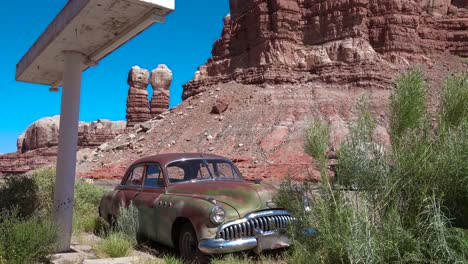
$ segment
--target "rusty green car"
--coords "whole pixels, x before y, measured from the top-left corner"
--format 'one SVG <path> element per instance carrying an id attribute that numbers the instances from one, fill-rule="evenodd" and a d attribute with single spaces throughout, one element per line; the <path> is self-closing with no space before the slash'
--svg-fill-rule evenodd
<path id="1" fill-rule="evenodd" d="M 264 183 L 244 180 L 236 166 L 229 160 L 221 156 L 197 153 L 175 153 L 156 155 L 140 159 L 130 165 L 121 182 L 113 191 L 108 193 L 102 198 L 99 209 L 100 216 L 111 222 L 118 217 L 120 206 L 132 203 L 138 208 L 139 228 L 138 235 L 161 244 L 176 248 L 184 258 L 251 250 L 258 253 L 267 250 L 288 247 L 290 243 L 285 232 L 287 227 L 294 219 L 286 209 L 276 207 L 272 199 L 277 189 Z"/>

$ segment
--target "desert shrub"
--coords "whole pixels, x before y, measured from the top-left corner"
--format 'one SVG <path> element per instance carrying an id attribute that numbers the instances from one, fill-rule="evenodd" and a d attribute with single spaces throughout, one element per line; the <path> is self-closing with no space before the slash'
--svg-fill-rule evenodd
<path id="1" fill-rule="evenodd" d="M 306 127 L 305 136 L 305 152 L 317 160 L 321 167 L 326 161 L 326 152 L 328 148 L 329 128 L 326 124 L 319 119 L 312 119 Z"/>
<path id="2" fill-rule="evenodd" d="M 396 89 L 393 89 L 390 100 L 390 133 L 394 144 L 398 143 L 399 138 L 401 138 L 408 129 L 412 129 L 420 127 L 421 124 L 426 122 L 427 115 L 426 112 L 426 93 L 427 91 L 425 82 L 423 78 L 423 73 L 419 70 L 412 70 L 400 76 L 396 82 Z"/>
<path id="3" fill-rule="evenodd" d="M 127 207 L 122 205 L 119 210 L 119 214 L 116 220 L 115 227 L 115 231 L 119 232 L 126 235 L 132 242 L 136 243 L 138 234 L 139 226 L 139 221 L 138 210 L 135 205 L 132 203 Z"/>
<path id="4" fill-rule="evenodd" d="M 33 217 L 26 219 L 21 218 L 15 210 L 9 213 L 4 213 L 0 215 L 0 255 L 6 263 L 15 264 L 34 263 L 42 259 L 47 255 L 51 253 L 54 249 L 55 242 L 57 238 L 57 230 L 51 222 L 38 217 Z"/>
<path id="5" fill-rule="evenodd" d="M 468 122 L 468 74 L 464 73 L 447 78 L 444 84 L 444 87 L 441 94 L 441 103 L 440 110 L 439 123 L 440 127 L 444 129 L 448 129 L 452 127 L 458 127 L 464 122 Z"/>
<path id="6" fill-rule="evenodd" d="M 17 215 L 22 218 L 26 218 L 30 216 L 39 214 L 45 216 L 49 214 L 53 203 L 53 191 L 55 174 L 53 170 L 48 169 L 44 169 L 34 171 L 31 176 L 19 175 L 6 176 L 4 184 L 0 185 L 0 212 L 15 210 Z"/>
<path id="7" fill-rule="evenodd" d="M 391 97 L 391 110 L 390 129 L 392 148 L 386 151 L 373 139 L 375 123 L 364 98 L 358 105 L 359 118 L 351 127 L 348 138 L 338 151 L 338 188 L 333 188 L 325 174 L 325 167 L 321 167 L 322 183 L 313 189 L 309 184 L 297 184 L 287 181 L 282 185 L 276 201 L 279 205 L 290 210 L 298 219 L 289 232 L 296 246 L 289 253 L 289 263 L 466 263 L 468 252 L 468 231 L 451 226 L 466 228 L 467 223 L 468 175 L 468 128 L 466 104 L 459 102 L 468 102 L 466 75 L 460 75 L 447 80 L 441 96 L 442 100 L 437 124 L 430 127 L 427 116 L 425 87 L 421 71 L 411 71 L 399 78 Z M 295 192 L 309 196 L 310 212 L 305 212 L 304 207 Z M 314 125 L 307 129 L 306 143 L 310 141 L 308 137 L 321 134 L 320 126 Z M 319 155 L 318 160 L 323 159 L 323 147 L 329 139 L 324 138 L 320 144 L 320 152 L 307 152 Z M 312 236 L 305 235 L 304 230 L 310 227 L 317 228 L 317 233 Z M 343 185 L 355 191 L 348 191 Z"/>
<path id="8" fill-rule="evenodd" d="M 87 183 L 82 181 L 77 181 L 75 185 L 74 217 L 73 220 L 73 228 L 75 232 L 93 232 L 97 230 L 101 225 L 100 220 L 98 216 L 98 209 L 101 197 L 108 191 L 105 188 L 91 183 Z"/>
<path id="9" fill-rule="evenodd" d="M 38 212 L 42 215 L 48 215 L 53 207 L 54 199 L 55 180 L 56 174 L 54 169 L 46 168 L 48 169 L 43 169 L 35 170 L 32 174 L 32 178 L 37 188 L 37 198 L 40 202 L 38 204 L 38 208 L 36 208 L 36 212 Z"/>
<path id="10" fill-rule="evenodd" d="M 0 190 L 0 212 L 9 212 L 18 207 L 16 214 L 20 217 L 28 217 L 34 214 L 35 210 L 39 205 L 39 200 L 37 194 L 37 187 L 34 182 L 32 178 L 24 176 L 12 176 L 14 175 L 5 177 L 5 181 Z"/>
<path id="11" fill-rule="evenodd" d="M 93 248 L 97 256 L 105 258 L 113 258 L 124 257 L 129 255 L 133 249 L 134 244 L 128 237 L 128 236 L 122 233 L 114 232 L 115 233 L 110 233 L 107 237 L 97 242 Z"/>
<path id="12" fill-rule="evenodd" d="M 337 179 L 340 184 L 355 189 L 361 189 L 369 191 L 380 191 L 382 185 L 385 184 L 389 170 L 388 157 L 383 146 L 375 142 L 373 136 L 376 125 L 375 121 L 371 114 L 367 97 L 362 97 L 357 105 L 358 111 L 358 119 L 350 128 L 350 132 L 346 140 L 340 148 L 338 153 L 339 157 L 339 165 L 337 168 Z"/>

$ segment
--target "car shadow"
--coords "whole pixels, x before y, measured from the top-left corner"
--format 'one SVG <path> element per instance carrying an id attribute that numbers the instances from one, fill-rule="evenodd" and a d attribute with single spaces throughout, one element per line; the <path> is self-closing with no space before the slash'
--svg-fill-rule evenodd
<path id="1" fill-rule="evenodd" d="M 286 263 L 284 257 L 288 249 L 276 249 L 278 250 L 266 251 L 259 255 L 252 251 L 231 253 L 232 254 L 214 255 L 209 257 L 209 262 L 213 260 L 222 260 L 232 258 L 240 260 L 244 260 L 255 263 L 262 263 L 266 260 L 274 261 L 276 263 Z M 178 251 L 173 248 L 159 244 L 152 241 L 148 241 L 144 243 L 137 246 L 137 250 L 161 259 L 168 258 L 182 259 L 181 258 Z"/>

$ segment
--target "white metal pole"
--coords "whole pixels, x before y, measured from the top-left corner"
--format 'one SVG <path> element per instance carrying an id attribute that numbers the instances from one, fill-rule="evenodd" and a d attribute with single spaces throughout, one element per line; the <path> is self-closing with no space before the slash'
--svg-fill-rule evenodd
<path id="1" fill-rule="evenodd" d="M 78 128 L 80 105 L 81 83 L 82 73 L 84 58 L 82 54 L 77 52 L 68 51 L 63 53 L 65 58 L 64 65 L 64 82 L 62 92 L 58 153 L 57 159 L 54 207 L 53 216 L 54 222 L 59 228 L 59 236 L 58 251 L 66 251 L 70 249 L 74 199 L 74 190 L 78 133 Z"/>

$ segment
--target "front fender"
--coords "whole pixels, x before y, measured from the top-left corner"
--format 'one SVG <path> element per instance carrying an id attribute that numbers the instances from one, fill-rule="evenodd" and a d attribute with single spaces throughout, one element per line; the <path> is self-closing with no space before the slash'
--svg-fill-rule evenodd
<path id="1" fill-rule="evenodd" d="M 158 241 L 167 245 L 173 246 L 172 233 L 176 219 L 181 218 L 187 219 L 194 227 L 198 240 L 210 238 L 214 238 L 216 236 L 216 232 L 219 226 L 212 223 L 209 218 L 209 214 L 215 206 L 222 206 L 226 212 L 226 217 L 225 221 L 229 221 L 240 218 L 237 211 L 233 208 L 226 204 L 219 202 L 215 204 L 210 201 L 196 197 L 176 195 L 164 194 L 155 203 L 153 210 L 155 213 L 156 220 L 154 224 L 159 226 L 157 233 Z"/>

